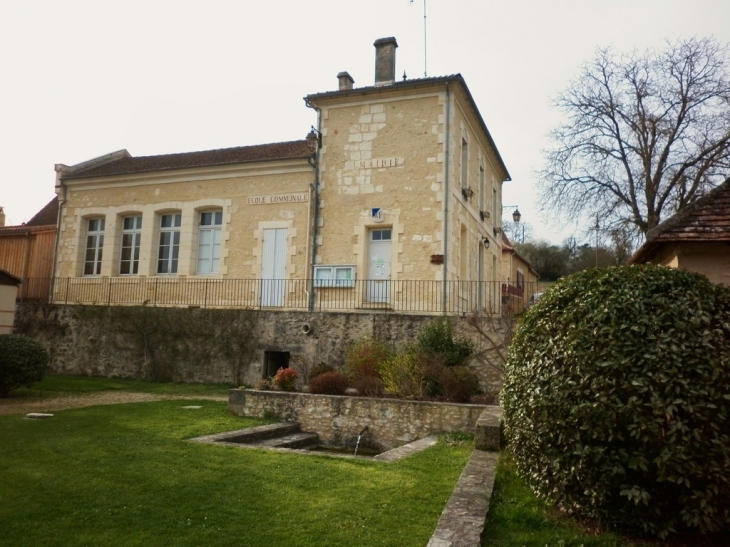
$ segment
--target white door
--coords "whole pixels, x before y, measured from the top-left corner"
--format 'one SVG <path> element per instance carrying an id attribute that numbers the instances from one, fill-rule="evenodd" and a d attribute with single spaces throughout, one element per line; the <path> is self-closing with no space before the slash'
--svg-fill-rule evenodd
<path id="1" fill-rule="evenodd" d="M 368 302 L 389 302 L 391 271 L 391 267 L 392 229 L 378 229 L 371 231 L 369 236 L 368 267 L 367 298 Z"/>
<path id="2" fill-rule="evenodd" d="M 286 272 L 287 228 L 279 228 L 275 229 L 263 229 L 262 281 L 261 305 L 265 307 L 280 307 L 284 305 L 285 283 Z"/>

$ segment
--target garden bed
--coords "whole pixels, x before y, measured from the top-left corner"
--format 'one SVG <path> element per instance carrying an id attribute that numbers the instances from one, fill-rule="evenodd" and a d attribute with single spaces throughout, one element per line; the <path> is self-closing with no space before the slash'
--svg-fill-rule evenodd
<path id="1" fill-rule="evenodd" d="M 239 416 L 263 418 L 277 418 L 287 422 L 298 422 L 304 431 L 317 433 L 325 446 L 354 446 L 359 433 L 367 426 L 367 430 L 361 440 L 361 446 L 385 451 L 434 434 L 458 431 L 473 433 L 480 417 L 486 409 L 499 413 L 499 408 L 484 405 L 405 400 L 399 399 L 311 394 L 307 393 L 232 389 L 229 395 L 229 410 Z"/>

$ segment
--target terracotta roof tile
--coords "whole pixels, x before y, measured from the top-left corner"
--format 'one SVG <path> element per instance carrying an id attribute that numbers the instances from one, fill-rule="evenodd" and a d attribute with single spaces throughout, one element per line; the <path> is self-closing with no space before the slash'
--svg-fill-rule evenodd
<path id="1" fill-rule="evenodd" d="M 730 178 L 711 191 L 654 228 L 647 233 L 646 241 L 630 260 L 629 263 L 642 263 L 659 244 L 673 242 L 730 242 Z"/>
<path id="2" fill-rule="evenodd" d="M 153 156 L 125 157 L 100 165 L 81 170 L 62 177 L 68 179 L 127 174 L 157 171 L 264 161 L 269 161 L 291 159 L 302 159 L 311 156 L 312 152 L 306 140 L 301 140 L 249 146 L 193 152 Z"/>
<path id="3" fill-rule="evenodd" d="M 647 235 L 647 241 L 661 242 L 683 240 L 708 241 L 730 241 L 730 178 L 710 192 L 653 229 Z"/>

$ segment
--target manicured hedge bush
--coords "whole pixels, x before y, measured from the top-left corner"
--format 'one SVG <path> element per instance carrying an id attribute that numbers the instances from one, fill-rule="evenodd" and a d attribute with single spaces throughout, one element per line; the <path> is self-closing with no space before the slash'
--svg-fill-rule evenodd
<path id="1" fill-rule="evenodd" d="M 1 334 L 0 339 L 0 397 L 5 397 L 13 390 L 23 386 L 30 387 L 34 382 L 42 381 L 48 361 L 48 354 L 44 347 L 37 341 L 27 336 L 11 334 Z"/>
<path id="2" fill-rule="evenodd" d="M 583 271 L 558 282 L 526 313 L 511 345 L 501 397 L 506 433 L 520 471 L 537 493 L 581 517 L 596 518 L 617 529 L 644 532 L 663 537 L 682 529 L 704 533 L 730 530 L 730 289 L 714 285 L 701 275 L 655 266 L 636 266 Z"/>
<path id="3" fill-rule="evenodd" d="M 339 395 L 344 395 L 349 385 L 349 381 L 346 375 L 338 371 L 332 371 L 330 372 L 326 372 L 317 376 L 311 380 L 308 387 L 310 393 L 318 394 Z"/>

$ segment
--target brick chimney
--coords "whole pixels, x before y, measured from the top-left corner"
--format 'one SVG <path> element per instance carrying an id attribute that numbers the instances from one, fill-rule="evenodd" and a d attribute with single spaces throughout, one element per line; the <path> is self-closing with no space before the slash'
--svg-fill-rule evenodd
<path id="1" fill-rule="evenodd" d="M 339 83 L 339 89 L 340 91 L 353 89 L 354 80 L 348 72 L 344 71 L 338 74 L 337 76 Z"/>
<path id="2" fill-rule="evenodd" d="M 0 227 L 4 227 L 5 225 L 6 217 L 4 212 L 3 207 L 0 206 Z"/>
<path id="3" fill-rule="evenodd" d="M 398 46 L 395 37 L 377 39 L 374 43 L 376 49 L 375 70 L 375 86 L 381 86 L 393 84 L 395 80 L 395 50 Z"/>

